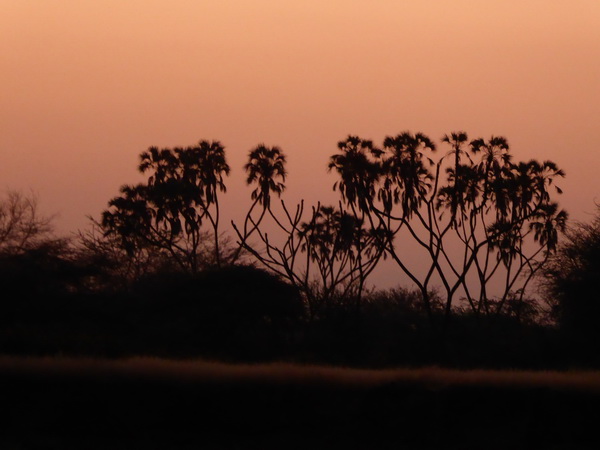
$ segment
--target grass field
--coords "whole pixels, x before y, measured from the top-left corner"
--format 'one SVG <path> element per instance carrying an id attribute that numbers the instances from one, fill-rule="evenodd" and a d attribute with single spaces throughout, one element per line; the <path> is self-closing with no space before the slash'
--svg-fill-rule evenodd
<path id="1" fill-rule="evenodd" d="M 0 439 L 0 448 L 24 449 L 29 448 L 207 448 L 211 449 L 276 448 L 306 449 L 321 448 L 453 448 L 457 449 L 502 448 L 597 448 L 597 425 L 600 421 L 600 372 L 459 371 L 435 368 L 379 370 L 365 370 L 283 364 L 253 365 L 234 365 L 202 361 L 180 361 L 139 358 L 119 360 L 2 357 L 0 361 L 0 394 L 10 415 Z"/>

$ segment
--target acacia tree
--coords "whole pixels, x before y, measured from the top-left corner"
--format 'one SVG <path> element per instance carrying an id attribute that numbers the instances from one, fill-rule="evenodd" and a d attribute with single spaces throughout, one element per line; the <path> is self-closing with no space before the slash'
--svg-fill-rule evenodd
<path id="1" fill-rule="evenodd" d="M 28 196 L 18 191 L 11 190 L 7 191 L 4 199 L 0 200 L 0 253 L 5 255 L 12 254 L 18 254 L 54 240 L 52 237 L 52 219 L 47 217 L 41 216 L 38 210 L 38 205 L 37 198 L 33 195 Z"/>
<path id="2" fill-rule="evenodd" d="M 556 253 L 551 256 L 549 262 L 541 272 L 541 279 L 552 308 L 553 316 L 570 342 L 578 348 L 570 348 L 583 352 L 582 356 L 589 359 L 598 353 L 599 332 L 597 322 L 600 305 L 598 301 L 598 281 L 600 277 L 600 206 L 597 206 L 597 212 L 591 223 L 576 223 L 566 229 L 564 241 L 559 245 Z"/>
<path id="3" fill-rule="evenodd" d="M 315 315 L 320 306 L 335 297 L 347 298 L 351 296 L 359 300 L 367 277 L 372 272 L 381 253 L 376 250 L 376 239 L 363 227 L 363 222 L 350 212 L 343 209 L 341 203 L 339 209 L 318 204 L 312 208 L 308 220 L 302 219 L 305 215 L 304 202 L 300 202 L 292 214 L 282 199 L 280 212 L 276 212 L 271 201 L 273 193 L 279 197 L 285 188 L 285 156 L 278 147 L 269 148 L 261 144 L 251 151 L 245 169 L 248 175 L 247 184 L 256 186 L 251 195 L 253 202 L 241 228 L 231 222 L 238 236 L 240 248 L 244 248 L 262 264 L 301 290 L 307 299 L 311 315 Z M 263 226 L 265 218 L 270 218 L 273 233 L 268 233 Z M 250 244 L 249 238 L 253 234 L 259 239 L 259 245 Z"/>
<path id="4" fill-rule="evenodd" d="M 462 293 L 474 313 L 489 312 L 492 305 L 499 314 L 507 299 L 516 294 L 522 300 L 527 286 L 535 273 L 556 247 L 557 231 L 564 228 L 567 215 L 552 201 L 550 188 L 555 178 L 565 176 L 551 161 L 512 163 L 506 138 L 493 137 L 489 140 L 477 139 L 468 143 L 467 133 L 459 132 L 444 136 L 442 141 L 450 145 L 450 150 L 435 162 L 432 158 L 437 146 L 425 134 L 404 132 L 396 136 L 386 137 L 380 150 L 371 142 L 352 135 L 338 144 L 340 152 L 331 157 L 329 167 L 341 177 L 334 186 L 348 207 L 361 212 L 381 237 L 379 244 L 421 291 L 426 311 L 432 317 L 430 293 L 433 281 L 441 283 L 445 292 L 445 318 L 449 317 L 456 294 Z M 418 273 L 409 263 L 416 256 L 402 251 L 400 237 L 413 239 L 421 249 L 428 263 L 424 273 Z M 487 288 L 499 278 L 503 279 L 500 295 L 492 299 Z"/>
<path id="5" fill-rule="evenodd" d="M 220 248 L 219 223 L 220 217 L 219 192 L 226 192 L 224 177 L 230 173 L 230 167 L 226 162 L 224 148 L 218 141 L 211 142 L 203 140 L 197 146 L 169 149 L 150 148 L 140 155 L 139 171 L 149 175 L 147 182 L 133 186 L 126 185 L 121 188 L 121 195 L 109 201 L 109 209 L 103 212 L 101 223 L 106 235 L 118 235 L 122 246 L 130 255 L 140 250 L 141 246 L 147 245 L 161 250 L 170 256 L 182 269 L 195 273 L 205 264 L 221 265 L 223 255 Z M 212 249 L 207 249 L 207 233 L 212 235 Z M 209 250 L 213 258 L 206 258 Z"/>

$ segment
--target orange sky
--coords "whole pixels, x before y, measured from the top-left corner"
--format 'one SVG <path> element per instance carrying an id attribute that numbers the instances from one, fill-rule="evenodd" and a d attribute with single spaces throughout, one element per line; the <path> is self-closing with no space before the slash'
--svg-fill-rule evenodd
<path id="1" fill-rule="evenodd" d="M 231 215 L 249 205 L 249 190 L 244 187 L 242 168 L 247 151 L 260 142 L 281 146 L 289 157 L 289 202 L 305 197 L 310 204 L 320 198 L 332 201 L 332 177 L 326 175 L 327 157 L 336 151 L 336 142 L 351 133 L 380 142 L 384 136 L 406 130 L 423 132 L 436 139 L 446 132 L 463 129 L 473 136 L 506 135 L 516 159 L 552 159 L 567 171 L 561 203 L 579 220 L 588 220 L 600 195 L 597 171 L 600 166 L 600 3 L 596 0 L 557 1 L 467 0 L 305 0 L 299 1 L 263 0 L 150 0 L 54 1 L 0 0 L 0 187 L 37 191 L 43 211 L 60 214 L 55 223 L 63 233 L 86 226 L 86 215 L 97 216 L 122 184 L 139 181 L 136 169 L 138 154 L 149 146 L 190 145 L 203 138 L 221 140 L 226 146 L 232 170 L 226 207 Z"/>

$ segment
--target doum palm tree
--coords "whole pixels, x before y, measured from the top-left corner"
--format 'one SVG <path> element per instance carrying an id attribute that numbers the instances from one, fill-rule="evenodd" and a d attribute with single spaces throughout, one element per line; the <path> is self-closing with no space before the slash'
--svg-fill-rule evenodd
<path id="1" fill-rule="evenodd" d="M 340 191 L 343 200 L 350 208 L 358 207 L 375 229 L 381 229 L 385 238 L 379 241 L 389 255 L 420 290 L 429 314 L 428 296 L 432 282 L 441 283 L 446 293 L 445 318 L 449 317 L 453 300 L 461 289 L 476 315 L 488 300 L 487 286 L 503 276 L 503 290 L 496 305 L 501 308 L 506 298 L 518 290 L 521 298 L 527 284 L 547 253 L 555 249 L 557 232 L 564 227 L 566 216 L 551 200 L 549 188 L 553 180 L 565 174 L 553 163 L 532 161 L 516 164 L 512 163 L 506 138 L 476 139 L 468 143 L 467 133 L 461 131 L 445 135 L 441 140 L 451 146 L 451 150 L 435 162 L 429 156 L 437 147 L 425 134 L 404 132 L 384 139 L 382 150 L 377 150 L 370 141 L 353 136 L 338 144 L 339 153 L 330 158 L 329 168 L 340 176 L 333 188 Z M 397 238 L 401 230 L 418 244 L 429 263 L 421 275 L 410 263 L 415 259 L 414 254 L 404 254 Z M 480 283 L 479 300 L 471 294 L 474 279 Z M 460 256 L 449 249 L 461 245 Z"/>
<path id="2" fill-rule="evenodd" d="M 210 142 L 202 140 L 196 146 L 159 149 L 153 146 L 140 155 L 139 171 L 149 175 L 147 182 L 134 186 L 124 186 L 121 190 L 122 195 L 109 201 L 109 209 L 103 213 L 102 224 L 108 234 L 120 235 L 126 249 L 130 249 L 130 245 L 141 240 L 170 254 L 183 270 L 199 271 L 198 262 L 206 236 L 203 226 L 208 222 L 214 238 L 213 263 L 220 267 L 221 257 L 219 243 L 219 204 L 218 193 L 226 191 L 224 177 L 228 175 L 230 170 L 225 158 L 224 147 L 217 141 Z"/>
<path id="3" fill-rule="evenodd" d="M 287 173 L 285 168 L 286 158 L 280 148 L 276 146 L 270 147 L 261 144 L 249 152 L 248 162 L 244 166 L 247 176 L 246 181 L 248 185 L 257 185 L 251 195 L 252 199 L 256 200 L 266 208 L 270 207 L 271 194 L 273 193 L 280 196 L 285 188 L 284 184 Z"/>

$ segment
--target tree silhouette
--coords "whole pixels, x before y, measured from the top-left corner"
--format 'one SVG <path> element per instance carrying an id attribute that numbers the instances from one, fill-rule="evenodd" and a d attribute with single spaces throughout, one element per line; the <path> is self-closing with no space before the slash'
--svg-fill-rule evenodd
<path id="1" fill-rule="evenodd" d="M 272 192 L 279 196 L 285 188 L 284 184 L 287 173 L 285 169 L 286 158 L 279 147 L 267 147 L 262 143 L 249 152 L 249 161 L 245 164 L 244 169 L 247 174 L 247 185 L 257 184 L 253 191 L 251 197 L 267 208 L 270 206 L 270 200 Z"/>
<path id="2" fill-rule="evenodd" d="M 267 213 L 275 220 L 278 220 L 271 210 L 271 201 L 272 193 L 280 197 L 285 188 L 285 181 L 287 174 L 285 167 L 286 161 L 286 157 L 279 147 L 268 147 L 263 144 L 260 144 L 250 151 L 248 157 L 248 161 L 244 166 L 247 175 L 246 182 L 248 186 L 254 186 L 251 196 L 253 202 L 245 218 L 242 232 L 240 233 L 232 222 L 233 225 L 241 240 L 240 249 L 243 247 L 245 242 L 258 227 Z M 262 207 L 257 219 L 253 215 L 254 211 L 257 206 Z"/>
<path id="3" fill-rule="evenodd" d="M 340 190 L 343 200 L 355 211 L 365 212 L 373 199 L 377 182 L 381 175 L 380 166 L 372 159 L 381 156 L 382 151 L 374 147 L 371 141 L 363 140 L 356 136 L 349 136 L 346 140 L 338 142 L 339 154 L 331 156 L 328 171 L 334 171 L 340 176 L 340 180 L 334 184 L 334 189 Z"/>
<path id="4" fill-rule="evenodd" d="M 354 297 L 359 304 L 365 281 L 374 268 L 381 252 L 375 251 L 376 238 L 363 227 L 363 221 L 351 212 L 343 210 L 341 203 L 339 209 L 318 205 L 313 208 L 308 220 L 304 221 L 304 201 L 300 202 L 292 214 L 282 199 L 280 213 L 276 213 L 271 202 L 272 193 L 280 196 L 285 188 L 285 156 L 278 147 L 269 148 L 261 144 L 249 152 L 248 163 L 244 166 L 247 173 L 247 184 L 256 186 L 251 195 L 253 203 L 245 219 L 243 229 L 231 222 L 238 236 L 240 248 L 244 248 L 262 264 L 291 283 L 303 293 L 308 303 L 311 315 L 315 315 L 320 306 L 337 297 L 345 298 Z M 261 225 L 267 215 L 275 226 L 274 233 L 268 234 Z M 260 242 L 258 246 L 250 243 L 249 238 L 255 232 Z M 254 211 L 258 205 L 262 206 L 260 213 Z M 276 244 L 272 234 L 281 238 Z"/>
<path id="5" fill-rule="evenodd" d="M 41 216 L 39 213 L 37 199 L 34 195 L 27 196 L 18 191 L 11 190 L 7 191 L 4 199 L 0 201 L 0 254 L 18 254 L 37 247 L 53 240 L 51 218 Z"/>
<path id="6" fill-rule="evenodd" d="M 226 162 L 224 148 L 218 141 L 210 142 L 203 140 L 196 146 L 183 148 L 163 149 L 152 147 L 140 155 L 139 171 L 149 175 L 147 183 L 121 187 L 121 196 L 112 199 L 109 203 L 109 209 L 103 212 L 101 223 L 107 235 L 115 234 L 120 237 L 122 245 L 130 255 L 139 249 L 140 243 L 158 248 L 169 254 L 182 269 L 196 273 L 203 264 L 221 265 L 222 253 L 220 248 L 219 223 L 220 217 L 219 192 L 225 192 L 224 176 L 229 174 L 230 168 Z M 206 227 L 212 235 L 212 261 L 206 261 Z"/>
<path id="7" fill-rule="evenodd" d="M 347 210 L 340 204 L 338 208 L 318 205 L 313 211 L 310 221 L 300 224 L 298 235 L 303 241 L 301 248 L 314 265 L 316 279 L 314 284 L 316 291 L 312 297 L 325 304 L 337 296 L 342 300 L 353 299 L 358 313 L 360 308 L 362 295 L 367 278 L 374 269 L 381 255 L 378 244 L 379 237 L 373 232 L 364 227 L 363 221 Z"/>
<path id="8" fill-rule="evenodd" d="M 557 245 L 557 231 L 565 227 L 566 215 L 551 199 L 550 188 L 555 178 L 565 176 L 553 162 L 531 162 L 512 164 L 506 139 L 494 136 L 490 140 L 478 139 L 469 142 L 465 131 L 443 136 L 442 141 L 450 146 L 450 150 L 434 163 L 435 144 L 424 134 L 404 132 L 396 136 L 385 138 L 382 149 L 376 148 L 371 142 L 352 136 L 338 144 L 339 153 L 331 156 L 329 167 L 338 173 L 340 180 L 333 187 L 341 193 L 343 201 L 351 208 L 357 208 L 379 233 L 381 246 L 420 290 L 428 315 L 432 315 L 430 294 L 433 281 L 441 282 L 445 293 L 445 318 L 449 318 L 455 296 L 461 292 L 475 314 L 488 311 L 492 302 L 487 289 L 493 280 L 503 279 L 500 296 L 495 303 L 497 313 L 502 309 L 507 299 L 516 292 L 521 300 L 532 277 Z M 424 274 L 420 274 L 408 264 L 416 256 L 402 253 L 399 243 L 401 237 L 411 237 L 424 252 L 430 263 Z M 457 247 L 461 250 L 459 259 L 450 250 Z M 478 284 L 478 293 L 474 293 L 473 280 Z"/>
<path id="9" fill-rule="evenodd" d="M 597 357 L 598 351 L 599 333 L 597 323 L 600 306 L 598 299 L 598 281 L 600 277 L 600 206 L 596 215 L 590 223 L 577 223 L 569 227 L 565 234 L 565 239 L 543 269 L 541 273 L 545 289 L 553 308 L 553 314 L 571 345 L 570 352 L 578 353 L 581 358 L 589 361 Z"/>
<path id="10" fill-rule="evenodd" d="M 121 237 L 114 233 L 106 234 L 103 225 L 90 217 L 90 225 L 88 229 L 78 232 L 77 247 L 78 259 L 98 269 L 94 279 L 93 288 L 102 292 L 124 290 L 144 276 L 170 268 L 175 264 L 168 253 L 159 247 L 148 244 L 147 240 L 132 235 L 127 238 L 128 246 L 126 250 L 123 246 Z"/>

